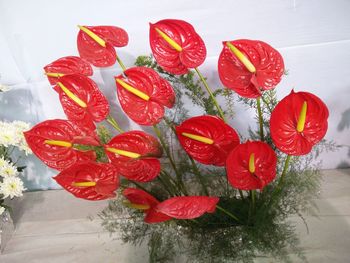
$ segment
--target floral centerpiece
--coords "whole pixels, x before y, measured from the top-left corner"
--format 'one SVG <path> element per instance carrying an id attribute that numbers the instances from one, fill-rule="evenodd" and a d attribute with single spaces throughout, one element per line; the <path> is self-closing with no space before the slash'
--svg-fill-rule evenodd
<path id="1" fill-rule="evenodd" d="M 109 205 L 100 215 L 104 220 L 104 226 L 112 232 L 119 231 L 124 241 L 138 245 L 147 239 L 150 252 L 150 262 L 172 262 L 175 255 L 180 252 L 193 262 L 214 262 L 251 261 L 254 257 L 268 255 L 288 261 L 288 253 L 298 253 L 302 260 L 293 226 L 285 220 L 292 214 L 300 215 L 312 207 L 311 199 L 318 190 L 318 169 L 310 163 L 321 150 L 331 148 L 323 139 L 327 130 L 328 108 L 318 97 L 308 92 L 292 92 L 281 101 L 277 101 L 274 89 L 281 80 L 285 71 L 283 59 L 280 53 L 263 41 L 245 40 L 224 41 L 218 64 L 219 78 L 226 88 L 212 91 L 198 67 L 206 60 L 206 46 L 191 24 L 180 20 L 166 19 L 150 25 L 150 45 L 153 53 L 151 57 L 139 57 L 135 66 L 126 68 L 114 48 L 128 45 L 128 36 L 125 30 L 112 26 L 80 26 L 77 41 L 80 56 L 63 57 L 44 67 L 45 73 L 58 96 L 68 120 L 48 120 L 38 124 L 24 135 L 32 151 L 48 166 L 59 171 L 54 179 L 64 188 L 77 197 L 89 200 L 111 199 Z M 93 67 L 111 67 L 117 61 L 124 73 L 115 76 L 117 98 L 125 114 L 137 124 L 153 127 L 153 133 L 137 130 L 125 131 L 109 113 L 110 107 L 107 99 L 92 79 Z M 232 102 L 237 93 L 239 101 L 256 110 L 258 130 L 250 130 L 250 138 L 243 138 L 230 124 L 236 117 L 232 117 Z M 192 102 L 190 107 L 195 106 L 201 108 L 203 115 L 191 117 L 185 101 Z M 98 123 L 105 120 L 116 129 L 117 135 L 110 134 L 104 126 Z M 221 108 L 218 98 L 227 102 L 225 107 Z"/>

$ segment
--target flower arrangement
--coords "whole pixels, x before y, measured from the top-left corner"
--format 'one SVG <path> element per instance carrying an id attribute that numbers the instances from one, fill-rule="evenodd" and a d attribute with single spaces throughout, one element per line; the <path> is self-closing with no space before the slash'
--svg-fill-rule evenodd
<path id="1" fill-rule="evenodd" d="M 6 198 L 22 197 L 24 189 L 23 182 L 19 176 L 21 172 L 25 169 L 25 166 L 18 166 L 18 163 L 21 157 L 21 154 L 13 154 L 17 150 L 23 152 L 27 155 L 31 153 L 31 151 L 28 146 L 22 133 L 30 129 L 29 124 L 21 121 L 5 122 L 0 121 L 0 126 L 0 215 L 2 215 L 6 210 L 10 210 L 10 207 L 4 204 Z M 14 158 L 14 155 L 19 156 Z"/>
<path id="2" fill-rule="evenodd" d="M 218 64 L 219 78 L 227 89 L 212 91 L 198 68 L 206 59 L 206 46 L 191 24 L 181 20 L 167 19 L 150 25 L 150 44 L 153 56 L 138 58 L 135 67 L 126 68 L 114 48 L 128 45 L 128 36 L 125 30 L 112 26 L 80 26 L 77 41 L 80 57 L 72 56 L 61 58 L 44 67 L 45 73 L 58 96 L 68 120 L 48 120 L 38 124 L 24 134 L 33 152 L 48 166 L 59 171 L 54 179 L 64 188 L 77 197 L 89 200 L 111 199 L 110 204 L 100 215 L 104 220 L 104 226 L 111 231 L 121 231 L 123 241 L 139 244 L 147 237 L 151 262 L 172 262 L 175 251 L 182 251 L 194 262 L 230 262 L 236 260 L 249 261 L 261 254 L 268 254 L 280 259 L 288 260 L 288 247 L 293 252 L 299 252 L 293 226 L 285 221 L 290 214 L 301 215 L 313 205 L 311 200 L 318 188 L 318 171 L 310 163 L 321 150 L 331 148 L 323 139 L 327 130 L 328 109 L 321 99 L 308 92 L 292 92 L 278 103 L 274 89 L 281 80 L 285 71 L 283 59 L 279 52 L 263 41 L 244 40 L 224 41 Z M 92 66 L 107 67 L 117 62 L 124 72 L 115 77 L 117 97 L 125 114 L 138 125 L 153 126 L 154 134 L 134 130 L 125 131 L 111 115 L 108 101 L 91 78 L 93 74 Z M 259 130 L 250 130 L 251 139 L 243 139 L 230 124 L 233 94 L 238 94 L 241 102 L 256 110 Z M 186 97 L 203 110 L 203 115 L 190 117 L 184 101 Z M 105 120 L 119 133 L 113 137 L 104 126 L 95 124 Z M 229 106 L 224 110 L 218 103 L 217 96 L 223 96 Z"/>

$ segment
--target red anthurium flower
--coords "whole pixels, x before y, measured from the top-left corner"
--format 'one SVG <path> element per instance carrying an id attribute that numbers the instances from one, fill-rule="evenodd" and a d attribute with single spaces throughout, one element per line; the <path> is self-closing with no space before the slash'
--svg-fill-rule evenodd
<path id="1" fill-rule="evenodd" d="M 141 131 L 129 131 L 115 136 L 109 143 L 104 146 L 108 157 L 115 166 L 119 174 L 131 180 L 142 182 L 147 182 L 153 180 L 160 172 L 160 162 L 157 158 L 161 157 L 162 153 L 161 147 L 157 139 Z"/>
<path id="2" fill-rule="evenodd" d="M 314 145 L 318 143 L 325 135 L 327 131 L 328 125 L 327 121 L 329 113 L 326 105 L 316 96 L 307 92 L 295 92 L 293 91 L 277 104 L 271 115 L 270 124 L 271 136 L 274 143 L 278 149 L 287 154 L 292 155 L 303 155 L 309 153 Z"/>
<path id="3" fill-rule="evenodd" d="M 272 89 L 279 83 L 284 72 L 284 64 L 283 59 L 279 52 L 271 47 L 271 46 L 261 41 L 245 40 L 240 40 L 223 42 L 224 46 L 219 58 L 218 67 L 219 76 L 222 83 L 228 88 L 233 90 L 243 97 L 252 98 L 260 97 L 262 91 Z"/>
<path id="4" fill-rule="evenodd" d="M 193 117 L 184 121 L 181 125 L 176 127 L 176 132 L 181 145 L 188 154 L 194 159 L 203 164 L 210 164 L 219 166 L 223 166 L 230 151 L 239 144 L 239 137 L 235 130 L 228 125 L 221 119 L 215 116 L 206 115 L 208 116 L 201 116 Z"/>
<path id="5" fill-rule="evenodd" d="M 126 31 L 121 28 L 113 26 L 79 26 L 80 30 L 78 34 L 77 41 L 78 49 L 80 56 L 88 61 L 92 64 L 97 67 L 107 67 L 113 65 L 116 61 L 117 56 L 114 47 L 125 47 L 128 43 L 128 35 Z"/>
<path id="6" fill-rule="evenodd" d="M 75 164 L 74 165 L 62 171 L 54 178 L 62 187 L 75 196 L 79 198 L 95 201 L 115 197 L 116 195 L 115 191 L 119 186 L 119 177 L 115 168 L 113 165 L 106 163 L 86 162 Z"/>
<path id="7" fill-rule="evenodd" d="M 277 158 L 275 153 L 271 147 L 266 143 L 259 141 L 249 142 L 247 142 L 239 145 L 231 151 L 226 161 L 226 167 L 228 180 L 231 185 L 237 189 L 246 190 L 261 189 L 275 178 L 276 174 L 276 170 Z"/>
<path id="8" fill-rule="evenodd" d="M 134 67 L 128 69 L 124 72 L 127 78 L 120 75 L 116 77 L 116 81 L 119 101 L 124 111 L 132 120 L 141 125 L 153 125 L 158 123 L 164 116 L 164 107 L 172 108 L 175 101 L 175 94 L 169 82 L 159 76 L 157 72 L 152 69 L 144 67 Z"/>
<path id="9" fill-rule="evenodd" d="M 94 73 L 93 72 L 91 65 L 79 57 L 75 56 L 66 56 L 68 57 L 63 57 L 49 64 L 44 67 L 45 73 L 46 74 L 51 85 L 55 85 L 58 81 L 59 78 L 65 75 L 70 74 L 81 74 L 86 76 L 90 76 Z"/>
<path id="10" fill-rule="evenodd" d="M 99 122 L 104 120 L 107 116 L 109 112 L 109 105 L 106 98 L 98 88 L 95 82 L 89 78 L 79 74 L 72 75 L 66 75 L 61 77 L 54 88 L 59 94 L 60 100 L 64 111 L 68 119 L 83 127 L 87 127 L 90 129 L 95 129 L 95 125 L 94 122 Z"/>
<path id="11" fill-rule="evenodd" d="M 173 218 L 180 219 L 192 219 L 197 218 L 201 216 L 205 213 L 211 213 L 215 212 L 216 205 L 219 201 L 219 197 L 199 196 L 182 196 L 180 197 L 174 197 L 166 200 L 158 204 L 155 209 L 159 212 L 169 216 Z"/>
<path id="12" fill-rule="evenodd" d="M 158 64 L 167 72 L 180 75 L 188 73 L 188 68 L 196 68 L 204 62 L 206 55 L 206 48 L 204 43 L 200 36 L 197 34 L 192 25 L 182 20 L 167 19 L 165 20 L 161 20 L 154 24 L 150 24 L 150 45 L 154 56 Z"/>
<path id="13" fill-rule="evenodd" d="M 124 202 L 124 204 L 132 208 L 143 210 L 144 210 L 146 214 L 145 219 L 144 219 L 146 223 L 157 223 L 166 221 L 171 219 L 171 217 L 156 211 L 155 208 L 159 202 L 158 200 L 146 192 L 142 190 L 134 188 L 127 188 L 123 191 L 123 195 L 130 201 L 128 202 Z"/>
<path id="14" fill-rule="evenodd" d="M 48 120 L 34 126 L 32 129 L 24 133 L 25 138 L 30 148 L 32 149 L 33 153 L 47 165 L 52 168 L 59 170 L 63 170 L 73 165 L 78 162 L 89 160 L 95 160 L 96 156 L 94 151 L 80 151 L 74 148 L 73 144 L 99 145 L 99 142 L 95 133 L 91 131 L 87 134 L 87 130 L 83 130 L 69 121 L 63 120 Z"/>

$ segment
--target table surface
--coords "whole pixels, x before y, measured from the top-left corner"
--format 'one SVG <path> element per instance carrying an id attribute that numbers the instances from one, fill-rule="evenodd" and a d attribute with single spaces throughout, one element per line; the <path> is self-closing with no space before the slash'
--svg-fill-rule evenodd
<path id="1" fill-rule="evenodd" d="M 5 251 L 0 257 L 0 263 L 61 263 L 65 262 L 84 263 L 108 262 L 121 263 L 145 262 L 148 254 L 146 247 L 134 247 L 126 245 L 122 245 L 120 241 L 101 228 L 98 218 L 91 220 L 90 216 L 94 216 L 106 206 L 107 201 L 88 202 L 74 198 L 66 192 L 61 190 L 47 191 L 25 193 L 24 197 L 16 203 L 15 221 L 17 226 L 14 235 L 7 245 Z M 307 233 L 305 226 L 299 218 L 290 218 L 297 223 L 297 230 L 300 234 L 301 242 L 309 262 L 326 263 L 350 262 L 350 169 L 342 170 L 324 170 L 321 195 L 317 202 L 319 208 L 318 217 L 306 216 L 309 229 L 309 233 Z M 274 262 L 265 258 L 264 262 Z M 296 258 L 294 262 L 299 262 Z"/>

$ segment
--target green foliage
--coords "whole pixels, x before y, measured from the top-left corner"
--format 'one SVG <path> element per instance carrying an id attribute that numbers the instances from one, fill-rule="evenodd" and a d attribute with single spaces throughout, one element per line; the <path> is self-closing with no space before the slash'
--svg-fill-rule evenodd
<path id="1" fill-rule="evenodd" d="M 191 195 L 200 195 L 205 193 L 205 188 L 209 189 L 209 195 L 220 197 L 220 207 L 237 217 L 238 221 L 233 219 L 225 213 L 218 209 L 212 214 L 206 214 L 195 220 L 173 220 L 158 224 L 147 224 L 143 222 L 144 214 L 139 211 L 124 207 L 120 204 L 123 199 L 121 193 L 117 199 L 110 201 L 109 206 L 101 212 L 100 216 L 103 220 L 103 226 L 112 233 L 116 232 L 121 233 L 121 238 L 124 242 L 139 246 L 147 242 L 149 250 L 149 262 L 174 262 L 175 255 L 181 254 L 190 262 L 251 262 L 258 257 L 273 257 L 279 262 L 292 262 L 288 255 L 293 254 L 299 256 L 300 261 L 306 261 L 299 244 L 294 225 L 287 220 L 292 215 L 299 215 L 301 220 L 305 221 L 303 215 L 307 213 L 314 213 L 316 208 L 312 200 L 317 196 L 320 184 L 320 177 L 318 166 L 314 161 L 322 151 L 335 150 L 336 144 L 329 142 L 323 141 L 313 149 L 312 153 L 306 156 L 291 158 L 290 167 L 282 184 L 278 184 L 286 156 L 275 149 L 270 136 L 269 127 L 269 118 L 272 111 L 277 104 L 276 94 L 273 90 L 265 92 L 262 98 L 262 114 L 265 141 L 271 145 L 277 152 L 279 160 L 277 172 L 278 176 L 274 182 L 265 187 L 263 191 L 256 191 L 254 203 L 252 198 L 253 192 L 247 192 L 241 193 L 229 185 L 226 179 L 226 173 L 224 168 L 200 165 L 192 161 L 179 145 L 173 131 L 175 125 L 188 118 L 188 111 L 185 107 L 185 101 L 190 101 L 201 109 L 204 114 L 218 114 L 199 82 L 192 72 L 178 77 L 164 72 L 156 63 L 152 57 L 141 56 L 137 60 L 135 65 L 151 67 L 156 70 L 172 84 L 177 95 L 177 102 L 174 108 L 168 111 L 164 121 L 157 125 L 156 130 L 161 139 L 167 158 L 162 159 L 162 171 L 157 180 L 146 184 L 136 184 L 136 186 L 149 192 L 161 201 L 176 195 L 181 195 L 186 192 Z M 218 90 L 213 95 L 225 97 L 226 105 L 226 114 L 233 115 L 234 96 L 230 90 Z M 250 99 L 238 98 L 238 103 L 242 103 L 249 108 L 256 109 L 256 100 Z M 250 129 L 249 133 L 252 140 L 259 140 L 260 136 L 258 131 Z M 135 186 L 135 183 L 124 181 L 121 187 Z M 175 170 L 172 162 L 176 164 Z"/>

